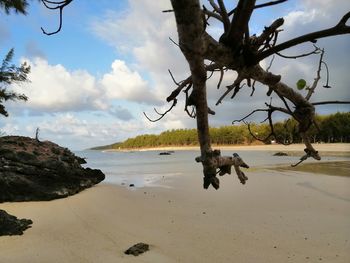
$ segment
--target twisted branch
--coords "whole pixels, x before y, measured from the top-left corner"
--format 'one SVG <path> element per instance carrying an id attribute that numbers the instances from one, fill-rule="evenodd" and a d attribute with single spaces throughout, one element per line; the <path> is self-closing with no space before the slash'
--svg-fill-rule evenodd
<path id="1" fill-rule="evenodd" d="M 338 24 L 333 27 L 323 30 L 318 31 L 300 36 L 282 43 L 271 48 L 265 51 L 264 51 L 257 55 L 256 60 L 257 62 L 262 60 L 271 55 L 281 51 L 300 44 L 303 43 L 311 41 L 311 42 L 315 42 L 315 40 L 326 37 L 338 35 L 346 34 L 350 33 L 350 26 L 347 26 L 346 23 L 350 17 L 350 12 L 348 12 L 348 13 L 344 15 L 342 19 L 338 22 Z"/>
<path id="2" fill-rule="evenodd" d="M 46 35 L 51 35 L 56 34 L 61 31 L 62 27 L 63 17 L 63 9 L 73 1 L 73 0 L 56 1 L 42 0 L 41 1 L 45 7 L 51 10 L 59 10 L 59 25 L 57 30 L 49 33 L 44 30 L 42 26 L 41 28 L 42 32 Z"/>
<path id="3" fill-rule="evenodd" d="M 156 122 L 160 120 L 175 107 L 177 103 L 177 99 L 174 99 L 172 104 L 169 109 L 164 112 L 165 113 L 159 113 L 154 107 L 154 111 L 160 116 L 158 118 L 154 119 L 149 118 L 145 112 L 143 112 L 144 116 L 151 122 Z"/>

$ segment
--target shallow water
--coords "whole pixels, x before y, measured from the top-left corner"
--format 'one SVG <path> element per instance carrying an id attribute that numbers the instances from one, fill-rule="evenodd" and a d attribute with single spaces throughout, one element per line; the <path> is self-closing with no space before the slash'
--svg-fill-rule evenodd
<path id="1" fill-rule="evenodd" d="M 187 150 L 180 150 L 176 151 L 170 155 L 159 155 L 160 151 L 111 152 L 106 152 L 86 150 L 86 151 L 75 152 L 78 156 L 85 157 L 87 162 L 86 167 L 101 169 L 106 175 L 105 183 L 109 183 L 128 186 L 132 183 L 135 187 L 156 186 L 168 187 L 166 182 L 178 176 L 189 176 L 195 174 L 201 174 L 202 170 L 201 164 L 195 162 L 195 157 L 199 155 L 199 151 Z M 276 152 L 268 151 L 236 151 L 242 158 L 252 169 L 247 170 L 248 173 L 253 172 L 262 168 L 288 165 L 298 162 L 299 158 L 302 154 L 290 156 L 277 157 L 272 155 Z M 349 156 L 333 156 L 322 155 L 323 161 L 350 161 Z M 222 151 L 222 155 L 232 155 L 233 151 Z M 304 163 L 315 163 L 315 160 L 308 160 Z"/>

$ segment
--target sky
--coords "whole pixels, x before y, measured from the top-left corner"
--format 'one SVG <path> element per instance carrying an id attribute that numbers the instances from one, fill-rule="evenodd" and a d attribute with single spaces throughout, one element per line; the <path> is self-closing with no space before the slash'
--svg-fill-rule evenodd
<path id="1" fill-rule="evenodd" d="M 26 102 L 10 102 L 5 104 L 10 115 L 8 118 L 0 117 L 0 131 L 8 135 L 34 136 L 36 128 L 40 127 L 40 139 L 53 141 L 72 150 L 80 150 L 99 145 L 109 144 L 142 134 L 156 134 L 168 129 L 194 128 L 196 124 L 184 111 L 183 96 L 176 107 L 159 122 L 151 123 L 143 115 L 144 111 L 151 117 L 156 117 L 153 108 L 163 111 L 169 106 L 165 100 L 175 87 L 168 73 L 169 68 L 178 81 L 188 77 L 188 66 L 180 50 L 168 38 L 178 41 L 174 14 L 161 12 L 172 8 L 169 0 L 126 0 L 114 1 L 74 0 L 64 11 L 63 29 L 58 34 L 50 36 L 42 34 L 40 27 L 48 31 L 56 31 L 58 24 L 58 13 L 44 8 L 38 1 L 31 1 L 27 16 L 13 14 L 7 15 L 0 13 L 0 57 L 3 58 L 10 48 L 15 48 L 14 63 L 18 65 L 25 61 L 31 65 L 30 82 L 11 86 L 11 90 L 26 94 L 30 100 Z M 277 18 L 284 17 L 285 21 L 279 42 L 310 32 L 334 26 L 345 13 L 350 10 L 350 0 L 291 0 L 286 3 L 276 6 L 255 10 L 250 23 L 251 33 L 260 33 Z M 332 89 L 321 88 L 325 83 L 325 70 L 321 75 L 321 82 L 311 101 L 334 100 L 350 100 L 349 82 L 350 84 L 350 34 L 317 41 L 318 45 L 326 50 L 325 59 L 330 70 L 330 83 Z M 209 105 L 217 114 L 209 120 L 212 126 L 231 125 L 232 120 L 241 118 L 256 108 L 261 108 L 270 100 L 266 95 L 266 87 L 258 86 L 254 96 L 250 96 L 251 90 L 247 88 L 241 90 L 234 100 L 226 99 L 218 107 L 214 104 L 224 91 L 224 87 L 234 82 L 234 74 L 227 73 L 221 89 L 215 89 L 218 78 L 215 74 L 208 82 L 208 91 Z M 298 79 L 303 78 L 311 84 L 315 76 L 319 57 L 313 56 L 297 60 L 275 59 L 270 71 L 282 75 L 282 80 L 293 88 Z M 328 105 L 315 108 L 317 113 L 327 114 L 339 111 L 346 112 L 350 110 L 350 105 Z M 222 33 L 222 26 L 214 20 L 210 20 L 209 32 L 217 39 Z M 312 44 L 303 44 L 285 51 L 284 54 L 291 55 L 312 49 Z M 263 116 L 252 116 L 251 121 L 261 121 Z M 260 64 L 266 68 L 270 58 Z M 236 1 L 226 1 L 229 6 L 233 6 Z M 277 99 L 273 97 L 273 102 L 278 105 Z M 277 120 L 287 116 L 276 116 Z M 207 0 L 202 0 L 203 4 L 207 5 Z"/>

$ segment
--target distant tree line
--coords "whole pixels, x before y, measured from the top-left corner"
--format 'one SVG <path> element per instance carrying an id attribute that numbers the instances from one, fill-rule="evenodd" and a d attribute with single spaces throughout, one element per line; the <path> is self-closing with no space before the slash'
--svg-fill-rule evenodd
<path id="1" fill-rule="evenodd" d="M 274 124 L 274 130 L 277 137 L 270 137 L 264 140 L 270 133 L 270 128 L 268 124 L 250 124 L 250 132 L 247 125 L 213 127 L 210 128 L 210 133 L 212 144 L 221 145 L 246 145 L 260 143 L 270 144 L 275 142 L 288 143 L 302 143 L 302 140 L 297 130 L 297 122 L 293 119 L 289 119 Z M 93 148 L 94 150 L 115 149 L 126 149 L 171 146 L 198 146 L 197 129 L 177 129 L 163 132 L 158 135 L 150 134 L 140 135 L 115 144 Z M 309 134 L 314 143 L 350 143 L 350 112 L 343 113 L 339 113 L 328 115 L 319 115 L 315 117 L 319 128 L 310 129 Z"/>

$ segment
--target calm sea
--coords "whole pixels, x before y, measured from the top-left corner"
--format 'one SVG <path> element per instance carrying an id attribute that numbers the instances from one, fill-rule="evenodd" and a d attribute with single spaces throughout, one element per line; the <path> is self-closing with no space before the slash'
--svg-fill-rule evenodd
<path id="1" fill-rule="evenodd" d="M 92 151 L 91 150 L 75 152 L 79 157 L 85 157 L 87 162 L 86 167 L 88 167 L 102 170 L 106 176 L 105 183 L 109 183 L 128 186 L 133 183 L 135 187 L 154 186 L 167 186 L 158 184 L 162 178 L 186 175 L 200 174 L 202 170 L 201 164 L 195 162 L 195 157 L 199 155 L 199 151 L 180 150 L 175 152 L 170 155 L 159 155 L 160 151 L 111 152 Z M 257 168 L 262 167 L 296 163 L 301 155 L 277 157 L 273 156 L 274 152 L 268 151 L 239 151 L 237 152 L 250 167 Z M 322 158 L 327 161 L 338 161 L 350 160 L 348 157 L 340 157 L 323 155 Z M 222 155 L 232 155 L 233 151 L 222 151 Z M 307 160 L 307 162 L 316 162 L 312 160 Z"/>

